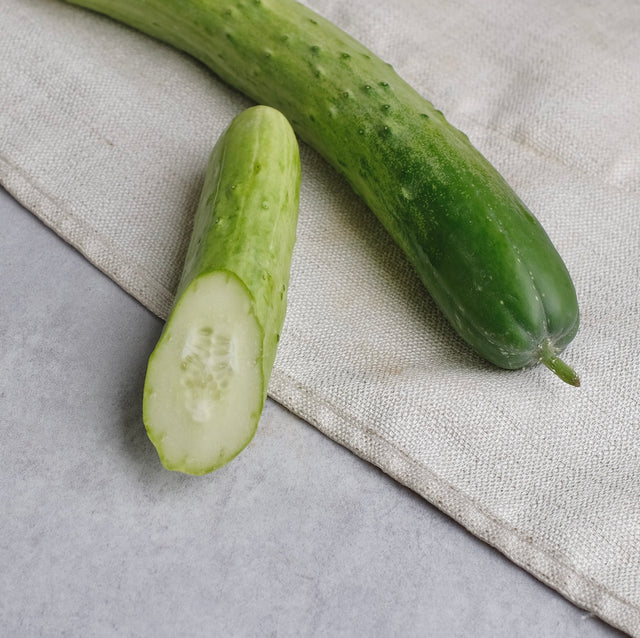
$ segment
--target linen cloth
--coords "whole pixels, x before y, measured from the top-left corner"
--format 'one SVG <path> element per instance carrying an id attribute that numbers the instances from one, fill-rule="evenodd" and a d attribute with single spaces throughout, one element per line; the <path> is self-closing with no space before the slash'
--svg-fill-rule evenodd
<path id="1" fill-rule="evenodd" d="M 307 4 L 364 43 L 437 107 L 493 162 L 542 222 L 566 262 L 576 284 L 581 310 L 582 327 L 564 357 L 579 370 L 583 385 L 578 389 L 565 385 L 543 367 L 513 372 L 496 369 L 472 353 L 442 318 L 400 251 L 347 185 L 311 148 L 301 145 L 303 171 L 298 237 L 293 260 L 288 312 L 269 391 L 271 397 L 423 497 L 570 600 L 630 634 L 640 636 L 640 252 L 640 10 L 634 0 L 520 0 L 396 0 L 304 0 Z M 215 142 L 234 116 L 252 103 L 190 57 L 104 17 L 56 0 L 0 0 L 0 182 L 23 204 L 150 310 L 165 319 L 172 301 L 208 156 Z"/>

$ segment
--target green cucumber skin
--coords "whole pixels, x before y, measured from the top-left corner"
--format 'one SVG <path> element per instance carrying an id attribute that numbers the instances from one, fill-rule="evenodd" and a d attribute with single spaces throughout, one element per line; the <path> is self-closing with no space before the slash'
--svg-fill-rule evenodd
<path id="1" fill-rule="evenodd" d="M 74 3 L 97 10 L 193 55 L 224 80 L 259 103 L 271 105 L 284 113 L 300 137 L 323 155 L 347 179 L 406 254 L 435 301 L 458 333 L 485 359 L 503 368 L 515 369 L 537 364 L 545 351 L 560 353 L 576 334 L 579 322 L 578 302 L 567 268 L 540 224 L 495 169 L 444 116 L 366 48 L 319 15 L 292 0 L 70 0 Z"/>
<path id="2" fill-rule="evenodd" d="M 236 116 L 214 147 L 209 162 L 180 281 L 176 293 L 176 301 L 196 277 L 215 271 L 230 271 L 246 286 L 253 300 L 256 317 L 263 331 L 263 394 L 265 398 L 286 312 L 291 260 L 296 239 L 301 171 L 297 138 L 287 119 L 278 110 L 262 105 L 249 108 Z"/>

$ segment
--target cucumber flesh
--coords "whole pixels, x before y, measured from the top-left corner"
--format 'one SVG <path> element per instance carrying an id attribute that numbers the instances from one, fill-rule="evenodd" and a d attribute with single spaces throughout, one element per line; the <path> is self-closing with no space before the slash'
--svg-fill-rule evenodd
<path id="1" fill-rule="evenodd" d="M 149 361 L 144 400 L 144 419 L 149 437 L 156 447 L 166 468 L 193 474 L 201 474 L 221 467 L 238 454 L 251 439 L 263 405 L 262 354 L 262 330 L 253 311 L 252 299 L 247 289 L 232 273 L 219 271 L 206 274 L 193 280 L 182 295 Z"/>

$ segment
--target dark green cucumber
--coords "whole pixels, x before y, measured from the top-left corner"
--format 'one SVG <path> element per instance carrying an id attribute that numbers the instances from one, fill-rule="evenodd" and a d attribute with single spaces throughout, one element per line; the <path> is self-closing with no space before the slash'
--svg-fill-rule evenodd
<path id="1" fill-rule="evenodd" d="M 379 58 L 334 25 L 294 0 L 71 0 L 76 4 L 95 9 L 194 55 L 224 80 L 256 101 L 277 108 L 287 116 L 302 139 L 319 151 L 350 183 L 404 251 L 441 310 L 461 336 L 486 359 L 503 368 L 516 369 L 543 362 L 567 382 L 578 385 L 577 375 L 557 357 L 578 332 L 579 314 L 575 290 L 568 271 L 542 226 L 491 164 L 470 144 L 469 140 Z"/>
<path id="2" fill-rule="evenodd" d="M 298 215 L 300 164 L 296 137 L 286 118 L 278 110 L 258 105 L 238 115 L 218 141 L 211 156 L 174 307 L 149 361 L 144 389 L 143 416 L 147 431 L 166 468 L 197 475 L 212 471 L 235 457 L 253 437 L 260 417 L 286 311 L 288 281 Z"/>

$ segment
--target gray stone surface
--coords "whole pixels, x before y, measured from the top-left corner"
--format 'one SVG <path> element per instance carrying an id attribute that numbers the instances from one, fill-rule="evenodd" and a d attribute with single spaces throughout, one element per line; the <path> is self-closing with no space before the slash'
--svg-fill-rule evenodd
<path id="1" fill-rule="evenodd" d="M 338 637 L 436 636 L 602 638 L 621 634 L 563 599 L 421 499 L 270 400 L 267 404 L 257 435 L 247 449 L 229 465 L 208 476 L 194 479 L 162 469 L 141 421 L 141 396 L 146 360 L 161 330 L 161 323 L 0 189 L 0 629 L 2 636 L 127 636 Z"/>

